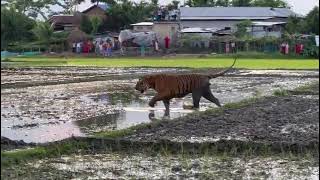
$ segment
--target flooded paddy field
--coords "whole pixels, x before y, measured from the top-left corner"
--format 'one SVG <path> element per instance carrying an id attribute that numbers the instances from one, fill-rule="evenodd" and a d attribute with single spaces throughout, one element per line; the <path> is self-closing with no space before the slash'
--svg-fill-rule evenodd
<path id="1" fill-rule="evenodd" d="M 140 75 L 160 72 L 169 73 L 206 72 L 207 70 L 178 69 L 162 68 L 155 69 L 143 68 L 126 69 L 122 68 L 48 68 L 2 69 L 1 88 L 1 149 L 4 142 L 8 143 L 8 149 L 2 150 L 2 158 L 17 158 L 28 154 L 21 148 L 26 146 L 25 142 L 42 143 L 49 142 L 53 146 L 41 145 L 28 149 L 36 155 L 17 165 L 1 166 L 1 179 L 271 179 L 319 179 L 319 90 L 318 71 L 247 70 L 236 70 L 225 76 L 210 80 L 213 94 L 220 100 L 222 105 L 229 105 L 229 107 L 219 108 L 204 99 L 200 101 L 200 112 L 184 109 L 183 104 L 190 104 L 192 100 L 190 95 L 182 99 L 172 99 L 169 117 L 164 116 L 164 105 L 158 102 L 155 108 L 148 107 L 148 102 L 154 94 L 153 90 L 141 95 L 133 89 Z M 136 130 L 132 133 L 116 139 L 91 137 L 93 133 L 103 131 L 113 131 L 127 128 L 142 123 L 153 123 L 152 126 Z M 260 99 L 241 106 L 230 106 L 230 103 L 239 102 L 255 96 Z M 311 83 L 316 85 L 297 94 L 296 88 Z M 47 157 L 44 147 L 53 148 L 51 152 L 59 155 Z M 278 91 L 278 96 L 272 96 L 275 90 L 293 90 L 290 95 L 281 95 L 287 91 Z M 70 153 L 63 153 L 63 147 L 73 147 L 75 151 Z M 36 157 L 37 151 L 42 156 Z M 76 138 L 68 138 L 72 136 L 79 136 Z M 24 140 L 19 142 L 10 140 Z M 72 144 L 73 140 L 79 144 Z M 5 157 L 3 153 L 10 153 Z"/>
<path id="2" fill-rule="evenodd" d="M 183 109 L 183 104 L 193 102 L 190 95 L 182 99 L 172 99 L 170 117 L 164 117 L 164 105 L 159 101 L 155 108 L 148 108 L 148 102 L 154 94 L 153 90 L 141 95 L 133 89 L 140 75 L 154 73 L 170 73 L 201 72 L 201 70 L 165 68 L 91 68 L 49 68 L 45 69 L 37 68 L 12 69 L 2 68 L 1 89 L 1 136 L 14 140 L 20 140 L 39 143 L 60 140 L 73 136 L 88 136 L 95 132 L 122 129 L 141 123 L 147 123 L 159 119 L 172 119 L 182 117 L 194 111 Z M 252 70 L 237 70 L 228 75 L 211 80 L 211 88 L 213 93 L 220 101 L 222 105 L 227 103 L 240 101 L 252 97 L 272 95 L 273 91 L 279 89 L 292 89 L 305 84 L 316 81 L 319 75 L 318 71 L 310 71 Z M 200 103 L 200 112 L 216 106 L 203 98 Z M 312 96 L 313 99 L 318 99 L 318 96 Z M 151 116 L 154 112 L 155 117 Z"/>

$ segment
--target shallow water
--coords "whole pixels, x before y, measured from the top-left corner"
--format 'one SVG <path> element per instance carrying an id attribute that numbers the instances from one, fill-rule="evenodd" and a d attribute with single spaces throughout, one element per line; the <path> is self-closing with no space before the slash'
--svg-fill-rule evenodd
<path id="1" fill-rule="evenodd" d="M 190 104 L 192 100 L 190 95 L 182 99 L 172 99 L 170 106 L 170 117 L 164 117 L 164 107 L 162 103 L 158 102 L 155 108 L 148 107 L 148 102 L 155 93 L 150 90 L 144 94 L 140 94 L 133 89 L 137 80 L 131 77 L 124 79 L 119 79 L 100 81 L 83 82 L 62 84 L 37 86 L 22 88 L 9 88 L 1 90 L 1 135 L 14 140 L 23 140 L 27 142 L 45 142 L 59 140 L 72 136 L 86 136 L 92 133 L 107 130 L 123 129 L 137 124 L 150 122 L 156 119 L 178 118 L 194 111 L 182 109 L 183 104 Z M 276 77 L 265 76 L 267 77 L 248 77 L 244 76 L 232 77 L 221 77 L 211 80 L 211 88 L 213 93 L 220 101 L 222 105 L 231 102 L 235 102 L 255 96 L 271 95 L 274 90 L 279 89 L 292 89 L 309 82 L 316 80 L 316 78 L 302 78 L 303 72 L 290 72 L 297 75 L 293 77 L 280 76 Z M 19 81 L 28 81 L 33 78 L 40 80 L 44 80 L 40 77 L 44 70 L 33 70 L 23 71 L 13 76 L 9 73 L 2 78 L 2 83 L 7 83 Z M 94 70 L 90 69 L 85 72 L 80 72 L 63 70 L 64 72 L 57 70 L 50 72 L 53 79 L 62 74 L 74 73 L 81 74 L 85 77 L 94 74 Z M 111 73 L 126 74 L 133 74 L 138 73 L 139 69 L 123 70 L 119 71 L 113 70 L 99 70 L 96 74 Z M 200 103 L 200 112 L 216 106 L 203 98 Z M 149 73 L 150 70 L 141 69 L 141 72 Z M 307 75 L 318 73 L 317 72 L 307 72 Z M 242 71 L 239 75 L 247 73 L 249 71 Z M 154 117 L 150 117 L 150 113 L 154 113 Z M 168 72 L 171 70 L 165 69 L 164 72 Z M 63 83 L 63 78 L 58 79 Z M 261 75 L 259 71 L 254 73 Z M 270 74 L 264 70 L 263 73 Z M 289 73 L 285 71 L 285 76 Z M 71 77 L 63 75 L 69 79 Z"/>

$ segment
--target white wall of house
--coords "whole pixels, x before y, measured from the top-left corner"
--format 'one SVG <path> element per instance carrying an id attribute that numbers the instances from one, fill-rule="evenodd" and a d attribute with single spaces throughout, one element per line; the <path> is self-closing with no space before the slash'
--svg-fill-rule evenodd
<path id="1" fill-rule="evenodd" d="M 144 26 L 141 25 L 137 26 L 133 26 L 133 30 L 136 31 L 141 32 L 152 31 L 153 26 Z"/>
<path id="2" fill-rule="evenodd" d="M 230 30 L 235 30 L 236 24 L 240 22 L 241 21 L 217 21 L 211 20 L 209 21 L 180 21 L 181 25 L 181 29 L 190 28 L 194 28 L 198 27 L 205 28 L 219 28 L 224 29 L 225 27 L 229 27 L 232 29 Z"/>

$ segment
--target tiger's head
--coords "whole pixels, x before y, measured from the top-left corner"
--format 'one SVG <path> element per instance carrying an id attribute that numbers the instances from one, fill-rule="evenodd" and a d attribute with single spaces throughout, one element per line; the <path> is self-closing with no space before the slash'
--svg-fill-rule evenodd
<path id="1" fill-rule="evenodd" d="M 149 81 L 148 83 L 147 78 L 144 77 L 144 78 L 139 79 L 139 80 L 136 85 L 135 88 L 137 90 L 141 92 L 142 93 L 143 93 L 150 88 Z"/>

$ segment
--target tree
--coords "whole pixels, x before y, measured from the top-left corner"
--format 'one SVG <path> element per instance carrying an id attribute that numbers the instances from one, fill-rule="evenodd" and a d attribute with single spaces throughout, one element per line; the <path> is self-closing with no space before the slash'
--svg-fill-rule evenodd
<path id="1" fill-rule="evenodd" d="M 54 31 L 52 26 L 47 22 L 38 22 L 36 27 L 32 30 L 35 35 L 40 42 L 48 47 L 49 47 L 51 41 L 53 37 L 53 33 Z"/>
<path id="2" fill-rule="evenodd" d="M 175 0 L 172 1 L 172 2 L 167 5 L 168 10 L 171 11 L 171 10 L 178 9 L 178 6 L 180 2 Z"/>
<path id="3" fill-rule="evenodd" d="M 303 32 L 306 33 L 313 33 L 319 35 L 319 7 L 317 6 L 315 6 L 307 15 L 305 18 L 304 24 L 303 27 Z"/>
<path id="4" fill-rule="evenodd" d="M 82 15 L 82 19 L 80 25 L 80 29 L 86 33 L 89 34 L 91 34 L 93 27 L 92 29 L 92 24 L 90 20 L 86 15 Z"/>
<path id="5" fill-rule="evenodd" d="M 288 7 L 288 4 L 283 0 L 255 0 L 251 3 L 253 6 L 264 7 L 268 7 L 279 8 L 283 8 Z"/>
<path id="6" fill-rule="evenodd" d="M 108 9 L 107 14 L 109 18 L 108 19 L 108 23 L 105 25 L 111 30 L 118 31 L 122 29 L 129 28 L 131 23 L 135 23 L 141 21 L 145 21 L 152 18 L 156 7 L 152 4 L 147 3 L 142 1 L 138 3 L 126 0 L 122 0 L 122 1 L 113 5 Z"/>
<path id="7" fill-rule="evenodd" d="M 226 7 L 230 6 L 230 0 L 218 0 L 215 2 L 215 6 L 219 6 Z"/>
<path id="8" fill-rule="evenodd" d="M 252 0 L 232 0 L 232 6 L 237 7 L 247 7 L 252 6 Z"/>
<path id="9" fill-rule="evenodd" d="M 236 33 L 235 31 L 235 36 L 239 38 L 242 38 L 248 36 L 247 28 L 253 23 L 249 20 L 244 20 L 242 21 L 236 25 L 237 29 Z"/>
<path id="10" fill-rule="evenodd" d="M 92 28 L 91 34 L 96 34 L 100 25 L 101 25 L 102 21 L 102 20 L 101 18 L 97 16 L 94 16 L 90 19 Z"/>
<path id="11" fill-rule="evenodd" d="M 5 49 L 9 44 L 21 41 L 27 41 L 32 40 L 33 36 L 33 33 L 31 32 L 36 22 L 25 15 L 19 12 L 18 12 L 14 9 L 8 9 L 5 7 L 1 7 L 1 49 Z"/>
<path id="12" fill-rule="evenodd" d="M 188 0 L 187 4 L 190 6 L 195 7 L 211 7 L 215 6 L 215 0 Z"/>
<path id="13" fill-rule="evenodd" d="M 61 7 L 63 9 L 62 11 L 63 13 L 72 14 L 74 11 L 76 6 L 82 2 L 86 1 L 84 0 L 1 0 L 1 7 L 5 7 L 13 9 L 16 9 L 18 12 L 34 18 L 34 19 L 39 17 L 39 14 L 44 20 L 48 20 L 47 19 L 48 14 L 53 14 L 51 7 L 53 5 Z"/>
<path id="14" fill-rule="evenodd" d="M 291 34 L 300 33 L 303 28 L 303 26 L 304 26 L 302 21 L 301 18 L 294 16 L 289 16 L 287 23 L 285 27 L 286 34 L 287 33 Z"/>
<path id="15" fill-rule="evenodd" d="M 319 34 L 319 9 L 316 5 L 306 16 L 307 17 L 302 18 L 294 16 L 290 16 L 288 19 L 288 21 L 285 27 L 286 33 L 291 34 L 299 33 L 310 34 Z"/>

